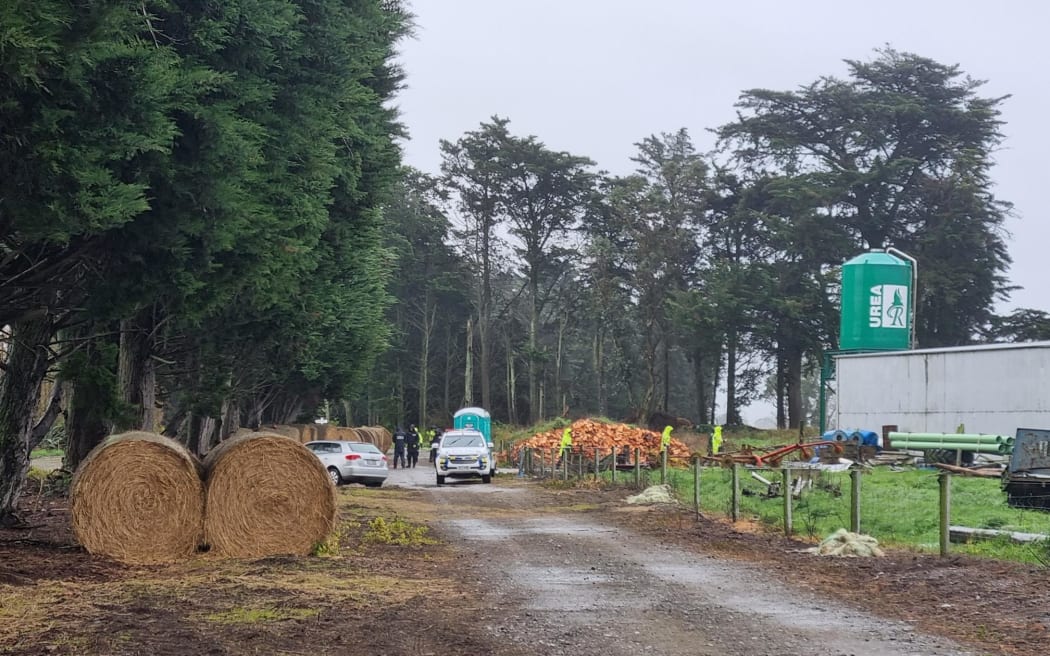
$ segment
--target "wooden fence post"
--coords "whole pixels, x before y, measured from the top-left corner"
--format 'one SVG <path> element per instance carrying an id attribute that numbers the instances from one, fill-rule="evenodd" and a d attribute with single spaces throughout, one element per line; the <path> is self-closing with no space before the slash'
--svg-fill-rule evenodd
<path id="1" fill-rule="evenodd" d="M 731 518 L 733 522 L 739 521 L 740 507 L 740 463 L 734 463 L 732 469 L 732 488 L 731 511 Z"/>
<path id="2" fill-rule="evenodd" d="M 784 526 L 785 536 L 790 537 L 793 531 L 792 502 L 792 493 L 791 488 L 792 480 L 790 468 L 785 465 L 782 469 L 782 492 L 784 496 Z"/>
<path id="3" fill-rule="evenodd" d="M 940 508 L 939 515 L 940 557 L 947 557 L 949 553 L 949 543 L 950 537 L 949 533 L 950 515 L 951 473 L 946 471 L 942 471 L 938 474 L 939 482 L 939 504 Z"/>
<path id="4" fill-rule="evenodd" d="M 850 516 L 851 526 L 850 530 L 855 533 L 860 533 L 861 515 L 860 504 L 861 496 L 861 473 L 860 469 L 850 469 L 851 487 L 851 511 Z"/>
<path id="5" fill-rule="evenodd" d="M 694 456 L 693 463 L 694 482 L 693 497 L 695 516 L 698 521 L 700 517 L 700 460 L 699 456 Z"/>
<path id="6" fill-rule="evenodd" d="M 667 468 L 668 464 L 667 449 L 661 450 L 661 484 L 667 484 Z"/>
<path id="7" fill-rule="evenodd" d="M 634 451 L 635 473 L 635 485 L 636 489 L 641 488 L 641 475 L 640 454 L 640 450 L 637 446 Z"/>

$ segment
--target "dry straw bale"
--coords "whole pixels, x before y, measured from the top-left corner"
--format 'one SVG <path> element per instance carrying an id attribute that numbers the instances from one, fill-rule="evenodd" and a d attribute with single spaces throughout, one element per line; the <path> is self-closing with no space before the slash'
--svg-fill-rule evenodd
<path id="1" fill-rule="evenodd" d="M 257 433 L 225 441 L 210 452 L 204 462 L 207 505 L 204 524 L 204 538 L 213 553 L 223 556 L 253 558 L 284 554 L 308 555 L 315 545 L 329 535 L 334 525 L 336 510 L 335 491 L 321 462 L 312 452 L 293 439 L 275 434 Z"/>
<path id="2" fill-rule="evenodd" d="M 373 443 L 381 450 L 384 452 L 388 451 L 392 446 L 393 438 L 392 433 L 386 428 L 382 426 L 372 426 L 374 427 L 369 427 L 374 437 Z"/>
<path id="3" fill-rule="evenodd" d="M 374 445 L 384 452 L 388 451 L 392 445 L 392 435 L 387 429 L 381 426 L 373 427 L 356 427 L 352 429 L 356 434 L 359 441 L 368 442 Z"/>
<path id="4" fill-rule="evenodd" d="M 76 539 L 89 553 L 104 555 L 126 563 L 143 564 L 177 561 L 195 554 L 201 539 L 205 500 L 199 462 L 180 444 L 160 435 L 142 432 L 131 432 L 109 437 L 91 451 L 78 468 L 70 490 L 72 525 Z"/>

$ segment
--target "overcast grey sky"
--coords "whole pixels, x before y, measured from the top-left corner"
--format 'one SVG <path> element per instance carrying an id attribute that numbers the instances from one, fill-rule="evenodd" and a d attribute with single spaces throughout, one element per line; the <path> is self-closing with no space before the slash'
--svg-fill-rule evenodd
<path id="1" fill-rule="evenodd" d="M 418 32 L 400 48 L 408 85 L 397 101 L 412 139 L 403 145 L 407 163 L 433 174 L 439 170 L 439 139 L 454 140 L 494 114 L 509 118 L 515 135 L 535 134 L 550 147 L 593 158 L 601 168 L 620 174 L 630 172 L 634 143 L 651 134 L 687 127 L 700 151 L 714 146 L 706 130 L 732 120 L 739 91 L 750 88 L 792 89 L 826 74 L 845 76 L 844 59 L 869 59 L 883 44 L 959 66 L 972 77 L 987 80 L 983 96 L 1013 95 L 1003 106 L 1005 141 L 992 174 L 999 198 L 1014 202 L 1017 216 L 1009 220 L 1012 282 L 1024 286 L 1002 310 L 1028 306 L 1050 311 L 1050 285 L 1045 281 L 1050 248 L 1050 229 L 1044 221 L 1047 189 L 1046 154 L 1050 149 L 1050 4 L 1039 0 L 1012 0 L 996 3 L 967 0 L 885 0 L 865 3 L 823 0 L 732 0 L 720 2 L 661 0 L 410 0 Z"/>

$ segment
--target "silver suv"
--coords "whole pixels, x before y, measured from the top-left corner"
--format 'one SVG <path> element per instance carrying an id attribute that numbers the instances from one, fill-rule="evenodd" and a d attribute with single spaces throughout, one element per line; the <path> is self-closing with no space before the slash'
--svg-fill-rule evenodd
<path id="1" fill-rule="evenodd" d="M 443 485 L 447 477 L 459 478 L 480 477 L 484 483 L 490 483 L 493 468 L 492 456 L 483 434 L 473 430 L 452 430 L 443 434 L 438 450 L 435 464 L 437 485 Z"/>

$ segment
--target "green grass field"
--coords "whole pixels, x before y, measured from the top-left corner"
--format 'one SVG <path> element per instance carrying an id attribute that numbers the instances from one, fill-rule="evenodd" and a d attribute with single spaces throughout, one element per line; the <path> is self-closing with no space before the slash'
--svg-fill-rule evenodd
<path id="1" fill-rule="evenodd" d="M 883 545 L 926 552 L 938 551 L 939 503 L 938 470 L 907 468 L 897 472 L 882 466 L 861 475 L 861 532 L 874 536 Z M 997 479 L 952 476 L 950 521 L 952 525 L 1050 535 L 1050 513 L 1009 507 Z M 818 539 L 850 524 L 850 477 L 848 473 L 821 472 L 793 505 L 793 524 L 796 535 Z M 772 528 L 783 528 L 783 496 L 766 497 L 767 487 L 741 470 L 741 518 L 758 521 Z M 949 548 L 954 552 L 1036 564 L 1050 564 L 1050 545 L 1043 543 L 1016 545 L 1004 539 L 970 544 L 954 544 Z M 731 469 L 704 468 L 701 473 L 701 510 L 727 516 L 731 513 Z M 693 475 L 691 470 L 671 469 L 668 476 L 683 503 L 691 506 L 693 497 Z M 780 471 L 760 471 L 763 477 L 771 481 L 780 481 Z M 652 482 L 659 482 L 659 470 L 648 473 Z M 625 483 L 634 478 L 622 477 Z"/>
<path id="2" fill-rule="evenodd" d="M 52 448 L 50 449 L 42 448 L 33 450 L 30 455 L 31 458 L 54 457 L 59 457 L 64 455 L 64 451 L 62 449 Z"/>

